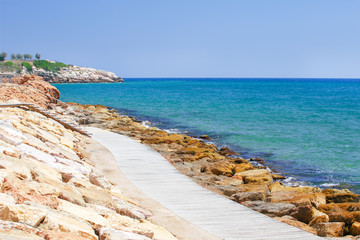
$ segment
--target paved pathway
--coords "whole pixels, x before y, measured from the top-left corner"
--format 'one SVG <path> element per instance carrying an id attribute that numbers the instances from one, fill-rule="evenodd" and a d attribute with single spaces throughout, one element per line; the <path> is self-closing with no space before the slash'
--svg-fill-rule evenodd
<path id="1" fill-rule="evenodd" d="M 102 144 L 112 152 L 116 159 L 118 165 L 122 171 L 139 189 L 152 198 L 181 217 L 211 233 L 224 239 L 232 240 L 247 239 L 304 239 L 308 240 L 321 238 L 283 223 L 279 222 L 201 187 L 186 176 L 177 171 L 167 160 L 158 153 L 149 147 L 138 142 L 128 137 L 95 128 L 87 128 L 86 130 L 92 134 L 92 138 Z"/>

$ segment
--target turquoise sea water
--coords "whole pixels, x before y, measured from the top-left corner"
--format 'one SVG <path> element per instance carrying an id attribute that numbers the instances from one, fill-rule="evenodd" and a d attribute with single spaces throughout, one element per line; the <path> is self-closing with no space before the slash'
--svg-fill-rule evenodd
<path id="1" fill-rule="evenodd" d="M 122 113 L 134 116 L 141 120 L 148 120 L 161 128 L 184 132 L 191 135 L 208 134 L 220 146 L 229 146 L 247 158 L 255 156 L 264 158 L 268 166 L 301 184 L 325 187 L 346 187 L 360 194 L 360 80 L 320 79 L 125 79 L 125 83 L 107 84 L 53 84 L 61 91 L 61 100 L 82 103 L 105 105 L 117 109 Z"/>

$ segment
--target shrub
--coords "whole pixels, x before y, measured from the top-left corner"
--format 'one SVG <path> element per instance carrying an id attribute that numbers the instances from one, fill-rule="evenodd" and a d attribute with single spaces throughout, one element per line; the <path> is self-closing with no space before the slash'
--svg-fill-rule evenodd
<path id="1" fill-rule="evenodd" d="M 7 62 L 6 63 L 5 61 L 4 66 L 11 67 L 15 64 L 14 63 L 9 61 Z"/>
<path id="2" fill-rule="evenodd" d="M 33 62 L 34 66 L 38 68 L 41 68 L 47 71 L 57 72 L 58 71 L 63 67 L 67 67 L 68 65 L 65 64 L 60 62 L 52 63 L 46 60 L 37 60 Z"/>
<path id="3" fill-rule="evenodd" d="M 7 53 L 3 52 L 1 53 L 0 54 L 0 61 L 4 61 L 7 55 Z"/>
<path id="4" fill-rule="evenodd" d="M 22 66 L 24 66 L 28 72 L 31 72 L 32 70 L 32 66 L 28 63 L 26 62 L 22 62 Z"/>

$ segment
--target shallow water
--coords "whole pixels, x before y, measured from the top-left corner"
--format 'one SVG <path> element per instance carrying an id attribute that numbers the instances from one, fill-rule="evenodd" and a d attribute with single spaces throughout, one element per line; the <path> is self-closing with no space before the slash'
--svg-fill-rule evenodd
<path id="1" fill-rule="evenodd" d="M 125 79 L 125 84 L 53 84 L 62 92 L 61 100 L 81 103 L 106 105 L 143 120 L 148 120 L 163 128 L 186 132 L 190 134 L 209 134 L 217 144 L 231 147 L 239 152 L 245 157 L 258 156 L 264 158 L 270 167 L 298 181 L 298 183 L 324 187 L 329 186 L 345 187 L 360 193 L 360 80 L 320 79 Z"/>

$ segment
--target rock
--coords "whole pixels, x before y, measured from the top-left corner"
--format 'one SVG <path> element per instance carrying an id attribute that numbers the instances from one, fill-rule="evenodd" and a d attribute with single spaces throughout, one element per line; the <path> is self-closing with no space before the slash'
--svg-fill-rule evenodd
<path id="1" fill-rule="evenodd" d="M 325 189 L 321 192 L 324 193 L 326 197 L 327 203 L 335 203 L 354 202 L 359 202 L 359 195 L 357 194 L 352 193 L 350 190 L 346 189 L 339 190 L 337 189 Z"/>
<path id="2" fill-rule="evenodd" d="M 304 223 L 297 220 L 296 219 L 289 216 L 284 216 L 282 217 L 277 217 L 273 218 L 279 221 L 283 222 L 290 225 L 308 232 L 313 234 L 316 235 L 317 233 L 315 229 L 311 227 Z"/>
<path id="3" fill-rule="evenodd" d="M 94 210 L 92 208 L 88 208 L 77 205 L 64 200 L 60 199 L 60 203 L 58 209 L 59 210 L 64 211 L 73 215 L 90 223 L 93 229 L 97 231 L 99 231 L 101 227 L 107 227 L 110 225 L 109 221 L 100 215 Z"/>
<path id="4" fill-rule="evenodd" d="M 28 225 L 21 223 L 6 221 L 1 221 L 0 219 L 0 239 L 9 240 L 37 240 L 44 239 L 44 235 L 43 232 L 36 228 L 34 228 Z"/>
<path id="5" fill-rule="evenodd" d="M 239 172 L 234 175 L 238 177 L 239 176 L 243 178 L 245 183 L 271 183 L 273 180 L 269 171 L 264 169 L 258 169 L 256 170 L 248 170 L 243 172 Z"/>
<path id="6" fill-rule="evenodd" d="M 341 208 L 347 211 L 353 212 L 360 211 L 360 203 L 355 203 L 349 202 L 351 203 L 332 203 L 319 205 L 319 210 L 325 212 L 325 213 L 329 212 L 332 208 Z"/>
<path id="7" fill-rule="evenodd" d="M 296 210 L 296 206 L 292 204 L 278 203 L 267 203 L 263 201 L 246 201 L 248 202 L 243 202 L 242 204 L 254 210 L 267 215 L 272 216 L 276 216 L 280 217 L 285 215 L 289 215 Z"/>
<path id="8" fill-rule="evenodd" d="M 354 236 L 360 235 L 360 222 L 355 222 L 351 225 L 350 230 L 350 234 Z"/>
<path id="9" fill-rule="evenodd" d="M 52 179 L 47 178 L 43 177 L 37 177 L 36 180 L 37 182 L 48 184 L 59 190 L 59 198 L 62 199 L 66 200 L 70 202 L 81 206 L 85 206 L 85 202 L 82 195 L 73 185 L 67 184 L 64 183 L 59 181 L 55 181 Z"/>
<path id="10" fill-rule="evenodd" d="M 89 175 L 89 179 L 91 183 L 102 188 L 109 189 L 111 189 L 111 185 L 104 176 L 102 172 L 99 170 L 95 168 L 92 168 L 90 173 Z"/>
<path id="11" fill-rule="evenodd" d="M 237 155 L 237 153 L 233 151 L 226 147 L 224 147 L 219 150 L 219 154 L 223 155 L 224 156 Z"/>
<path id="12" fill-rule="evenodd" d="M 318 223 L 313 226 L 316 230 L 318 235 L 322 237 L 342 237 L 343 235 L 343 228 L 344 230 L 345 223 L 341 222 L 330 222 L 326 223 Z"/>
<path id="13" fill-rule="evenodd" d="M 244 163 L 236 164 L 235 169 L 234 167 L 234 172 L 236 173 L 243 172 L 249 170 L 253 170 L 254 168 L 254 167 L 251 163 L 248 162 Z M 244 177 L 237 175 L 235 176 L 234 177 L 234 178 L 241 177 L 242 180 L 243 178 Z"/>
<path id="14" fill-rule="evenodd" d="M 72 239 L 80 240 L 84 240 L 91 239 L 93 238 L 83 237 L 82 237 L 76 234 L 66 232 L 52 231 L 44 231 L 45 237 L 46 240 L 74 240 Z"/>
<path id="15" fill-rule="evenodd" d="M 202 135 L 198 138 L 206 140 L 211 140 L 209 136 L 207 135 Z"/>
<path id="16" fill-rule="evenodd" d="M 233 169 L 235 166 L 235 164 L 225 161 L 219 161 L 214 163 L 209 166 L 211 172 L 216 175 L 222 175 L 229 176 L 229 177 L 233 176 Z"/>
<path id="17" fill-rule="evenodd" d="M 332 222 L 344 222 L 347 224 L 351 224 L 354 220 L 353 215 L 349 212 L 343 209 L 338 207 L 339 208 L 333 208 L 328 212 L 329 220 Z"/>
<path id="18" fill-rule="evenodd" d="M 107 228 L 102 228 L 100 229 L 99 238 L 101 240 L 148 240 L 152 239 L 145 236 L 134 233 L 122 231 L 123 230 L 118 230 Z"/>
<path id="19" fill-rule="evenodd" d="M 239 203 L 241 203 L 247 201 L 254 201 L 263 200 L 264 198 L 264 194 L 261 192 L 243 192 L 241 193 L 237 193 L 231 196 L 231 200 L 235 201 Z"/>
<path id="20" fill-rule="evenodd" d="M 272 178 L 275 180 L 280 180 L 285 179 L 287 178 L 283 176 L 278 174 L 271 174 Z"/>
<path id="21" fill-rule="evenodd" d="M 41 209 L 23 204 L 14 204 L 12 205 L 8 205 L 0 206 L 0 218 L 1 220 L 17 222 L 24 223 L 33 227 L 34 227 L 38 226 L 40 222 L 44 219 L 48 211 L 44 208 Z"/>
<path id="22" fill-rule="evenodd" d="M 322 204 L 326 204 L 326 199 L 324 194 L 320 193 L 303 193 L 296 191 L 291 191 L 272 191 L 265 201 L 276 203 L 276 202 L 289 203 L 299 206 L 311 205 L 315 207 L 317 207 Z"/>
<path id="23" fill-rule="evenodd" d="M 318 223 L 327 222 L 329 222 L 329 216 L 326 214 L 318 210 L 313 208 L 313 213 L 311 221 L 309 223 L 310 226 L 312 226 Z"/>
<path id="24" fill-rule="evenodd" d="M 58 231 L 75 234 L 76 236 L 81 237 L 88 239 L 92 239 L 96 240 L 97 236 L 89 223 L 69 213 L 53 211 L 49 211 L 44 220 L 39 227 L 41 229 L 54 231 Z M 54 233 L 48 232 L 52 236 L 54 236 Z"/>
<path id="25" fill-rule="evenodd" d="M 291 217 L 293 217 L 299 221 L 300 221 L 307 224 L 312 220 L 314 212 L 314 208 L 312 206 L 306 205 L 308 206 L 301 206 L 297 207 L 293 213 L 292 212 Z"/>

